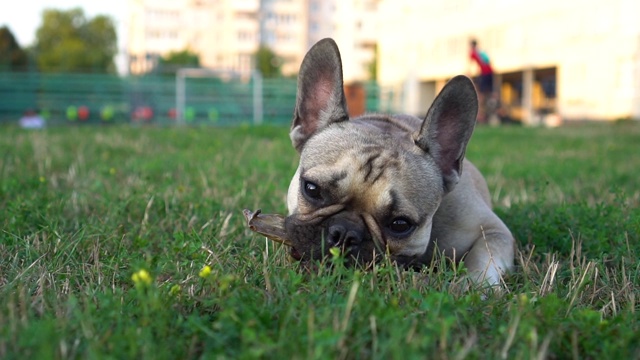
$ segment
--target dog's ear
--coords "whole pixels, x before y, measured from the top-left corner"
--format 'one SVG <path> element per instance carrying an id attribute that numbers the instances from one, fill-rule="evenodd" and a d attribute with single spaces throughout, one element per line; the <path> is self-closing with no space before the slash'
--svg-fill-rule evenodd
<path id="1" fill-rule="evenodd" d="M 290 133 L 290 137 L 294 147 L 300 152 L 305 142 L 315 133 L 332 123 L 348 120 L 348 115 L 343 83 L 342 65 L 339 51 L 335 42 L 329 38 L 325 38 L 314 45 L 308 52 L 302 62 L 298 78 L 297 97 L 293 120 Z"/>
<path id="2" fill-rule="evenodd" d="M 447 83 L 434 101 L 427 114 L 420 131 L 415 140 L 416 145 L 433 157 L 442 172 L 445 192 L 451 192 L 459 180 L 467 144 L 474 130 L 478 108 L 478 98 L 472 81 L 467 76 L 456 76 Z"/>

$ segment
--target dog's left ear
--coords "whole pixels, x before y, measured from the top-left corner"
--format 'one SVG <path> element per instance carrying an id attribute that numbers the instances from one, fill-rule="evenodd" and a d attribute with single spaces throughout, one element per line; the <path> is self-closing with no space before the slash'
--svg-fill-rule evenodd
<path id="1" fill-rule="evenodd" d="M 420 131 L 415 140 L 416 145 L 433 157 L 442 172 L 445 193 L 452 190 L 459 180 L 467 144 L 474 130 L 478 108 L 478 98 L 472 81 L 467 76 L 456 76 L 447 83 L 437 97 L 428 111 Z"/>
<path id="2" fill-rule="evenodd" d="M 335 42 L 328 37 L 316 43 L 308 52 L 302 62 L 298 78 L 297 99 L 290 135 L 294 147 L 300 152 L 305 142 L 316 132 L 333 123 L 348 120 L 348 115 L 343 83 L 342 65 L 339 51 Z"/>

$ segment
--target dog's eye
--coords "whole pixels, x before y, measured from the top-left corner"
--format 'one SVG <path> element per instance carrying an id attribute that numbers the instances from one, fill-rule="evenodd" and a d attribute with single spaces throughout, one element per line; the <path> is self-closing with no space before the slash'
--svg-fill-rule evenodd
<path id="1" fill-rule="evenodd" d="M 388 225 L 388 229 L 392 232 L 395 237 L 401 237 L 409 235 L 413 230 L 414 226 L 408 219 L 401 217 L 395 219 Z"/>
<path id="2" fill-rule="evenodd" d="M 313 183 L 309 181 L 305 181 L 304 184 L 304 189 L 305 195 L 311 199 L 317 200 L 321 200 L 321 196 L 320 187 L 314 183 Z"/>

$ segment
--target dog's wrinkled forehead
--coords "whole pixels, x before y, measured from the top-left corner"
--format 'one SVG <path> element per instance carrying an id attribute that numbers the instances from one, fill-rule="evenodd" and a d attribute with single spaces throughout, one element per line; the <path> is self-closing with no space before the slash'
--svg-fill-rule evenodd
<path id="1" fill-rule="evenodd" d="M 432 194 L 423 190 L 441 186 L 441 177 L 429 170 L 429 161 L 411 141 L 405 141 L 397 136 L 352 126 L 348 123 L 333 125 L 309 139 L 301 154 L 302 159 L 301 175 L 305 180 L 312 181 L 330 191 L 338 202 L 347 202 L 363 211 L 372 212 L 387 208 L 391 204 L 414 204 L 415 209 L 404 209 L 415 213 L 418 218 L 425 203 L 435 203 L 441 194 Z M 398 201 L 401 196 L 403 201 Z"/>

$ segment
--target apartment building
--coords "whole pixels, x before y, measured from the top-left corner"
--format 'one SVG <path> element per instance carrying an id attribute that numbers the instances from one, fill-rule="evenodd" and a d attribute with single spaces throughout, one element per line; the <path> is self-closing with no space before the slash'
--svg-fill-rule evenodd
<path id="1" fill-rule="evenodd" d="M 158 58 L 170 52 L 188 49 L 199 54 L 202 66 L 213 69 L 231 71 L 247 74 L 252 70 L 253 55 L 261 44 L 273 50 L 282 62 L 282 70 L 285 75 L 296 74 L 307 50 L 321 38 L 331 37 L 336 40 L 344 53 L 345 80 L 349 82 L 368 80 L 370 76 L 368 69 L 375 58 L 376 26 L 376 8 L 379 0 L 151 0 L 129 0 L 129 28 L 128 45 L 130 73 L 137 74 L 151 71 L 157 63 Z"/>
<path id="2" fill-rule="evenodd" d="M 209 7 L 205 10 L 212 14 L 212 20 L 209 25 L 209 37 L 204 45 L 195 50 L 200 56 L 202 66 L 218 70 L 232 71 L 247 74 L 253 70 L 253 55 L 257 50 L 260 39 L 259 27 L 260 11 L 260 0 L 213 0 Z"/>
<path id="3" fill-rule="evenodd" d="M 179 51 L 187 49 L 198 52 L 211 42 L 210 25 L 213 20 L 213 13 L 209 10 L 219 0 L 129 0 L 128 5 L 129 18 L 128 25 L 128 31 L 126 43 L 129 61 L 129 72 L 133 74 L 147 73 L 156 67 L 159 57 L 173 51 Z"/>
<path id="4" fill-rule="evenodd" d="M 379 37 L 379 84 L 403 95 L 393 98 L 395 108 L 422 115 L 446 80 L 458 74 L 476 74 L 468 59 L 470 38 L 475 38 L 489 55 L 497 75 L 495 79 L 502 94 L 502 100 L 513 118 L 536 125 L 549 116 L 570 120 L 594 120 L 632 117 L 640 119 L 640 23 L 636 20 L 640 11 L 640 2 L 631 0 L 615 0 L 604 2 L 593 0 L 540 0 L 535 2 L 499 0 L 474 1 L 464 0 L 434 0 L 426 2 L 407 0 L 382 0 L 379 5 Z"/>
<path id="5" fill-rule="evenodd" d="M 323 38 L 330 37 L 334 39 L 340 48 L 343 62 L 344 74 L 344 79 L 347 84 L 360 81 L 373 80 L 371 71 L 371 67 L 376 60 L 377 26 L 377 7 L 380 0 L 309 0 L 308 11 L 309 15 L 308 22 L 308 34 L 307 49 Z"/>
<path id="6" fill-rule="evenodd" d="M 264 46 L 268 47 L 276 53 L 282 63 L 282 73 L 288 75 L 295 74 L 304 55 L 304 50 L 306 46 L 308 22 L 307 0 L 261 0 L 260 9 L 260 20 L 259 43 Z"/>
<path id="7" fill-rule="evenodd" d="M 257 48 L 259 41 L 260 0 L 129 0 L 129 27 L 127 44 L 129 59 L 129 71 L 133 74 L 145 73 L 153 70 L 157 64 L 158 58 L 172 51 L 181 51 L 186 49 L 199 54 L 202 66 L 214 69 L 249 73 L 252 68 L 252 57 Z"/>
<path id="8" fill-rule="evenodd" d="M 326 37 L 330 37 L 335 33 L 337 20 L 337 11 L 336 0 L 308 0 L 308 21 L 307 42 L 306 47 L 307 49 L 320 40 Z"/>

